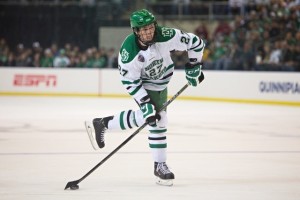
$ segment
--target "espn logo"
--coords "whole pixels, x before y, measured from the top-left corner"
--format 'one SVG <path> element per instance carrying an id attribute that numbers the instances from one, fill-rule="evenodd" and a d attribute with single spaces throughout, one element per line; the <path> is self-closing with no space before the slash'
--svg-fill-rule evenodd
<path id="1" fill-rule="evenodd" d="M 35 86 L 35 87 L 43 85 L 49 87 L 55 87 L 57 82 L 57 78 L 56 75 L 46 75 L 26 74 L 17 74 L 14 76 L 13 85 L 16 86 Z"/>

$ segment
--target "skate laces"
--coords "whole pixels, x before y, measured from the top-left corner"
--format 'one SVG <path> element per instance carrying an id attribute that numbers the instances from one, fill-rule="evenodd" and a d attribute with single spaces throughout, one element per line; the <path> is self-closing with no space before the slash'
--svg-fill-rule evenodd
<path id="1" fill-rule="evenodd" d="M 162 163 L 158 163 L 157 168 L 157 170 L 161 171 L 163 174 L 167 174 L 171 173 L 171 172 L 168 167 L 166 163 L 164 162 Z"/>
<path id="2" fill-rule="evenodd" d="M 100 128 L 101 135 L 100 133 L 100 138 L 101 142 L 104 142 L 104 134 L 107 129 L 104 124 L 104 122 L 102 119 L 100 122 L 103 128 L 101 130 Z"/>
<path id="3" fill-rule="evenodd" d="M 104 134 L 107 129 L 105 126 L 103 119 L 101 119 L 95 123 L 94 124 L 95 129 L 96 133 L 96 137 L 97 137 L 97 135 L 100 140 L 100 142 L 104 142 Z"/>

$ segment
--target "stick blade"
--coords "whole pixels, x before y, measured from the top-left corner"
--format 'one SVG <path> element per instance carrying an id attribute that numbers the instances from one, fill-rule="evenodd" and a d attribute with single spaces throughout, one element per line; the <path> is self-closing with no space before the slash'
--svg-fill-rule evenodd
<path id="1" fill-rule="evenodd" d="M 64 190 L 65 190 L 71 187 L 72 186 L 78 185 L 79 181 L 80 180 L 75 180 L 77 181 L 71 181 L 66 184 L 68 185 L 66 185 Z"/>

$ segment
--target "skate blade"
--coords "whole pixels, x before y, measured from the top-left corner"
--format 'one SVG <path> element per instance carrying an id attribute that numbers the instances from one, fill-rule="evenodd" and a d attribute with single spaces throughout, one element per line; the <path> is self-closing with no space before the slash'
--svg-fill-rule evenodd
<path id="1" fill-rule="evenodd" d="M 87 121 L 85 121 L 85 125 L 86 131 L 88 135 L 88 136 L 93 148 L 95 149 L 93 150 L 97 150 L 99 149 L 98 144 L 97 144 L 95 139 L 94 136 L 94 130 L 92 125 L 91 122 Z"/>
<path id="2" fill-rule="evenodd" d="M 171 179 L 164 180 L 164 179 L 157 178 L 156 184 L 164 186 L 170 186 L 168 187 L 173 186 L 173 180 Z"/>

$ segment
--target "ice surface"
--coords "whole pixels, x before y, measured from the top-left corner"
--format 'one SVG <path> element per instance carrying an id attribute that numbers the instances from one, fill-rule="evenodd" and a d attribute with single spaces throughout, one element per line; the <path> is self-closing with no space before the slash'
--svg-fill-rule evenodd
<path id="1" fill-rule="evenodd" d="M 24 200 L 52 200 L 79 199 L 90 200 L 94 199 L 109 200 L 182 200 L 300 200 L 300 107 L 223 103 L 197 101 L 175 100 L 168 108 L 169 123 L 168 130 L 168 163 L 176 177 L 173 188 L 155 185 L 152 158 L 148 148 L 147 131 L 142 131 L 120 150 L 83 181 L 79 185 L 81 189 L 74 191 L 64 189 L 67 182 L 77 180 L 84 175 L 127 138 L 134 130 L 108 133 L 106 137 L 106 148 L 96 152 L 91 146 L 85 130 L 83 122 L 87 119 L 109 115 L 128 109 L 137 109 L 136 104 L 129 98 L 112 99 L 108 98 L 23 97 L 22 97 L 14 97 L 0 96 L 0 199 L 7 200 L 17 199 Z"/>

